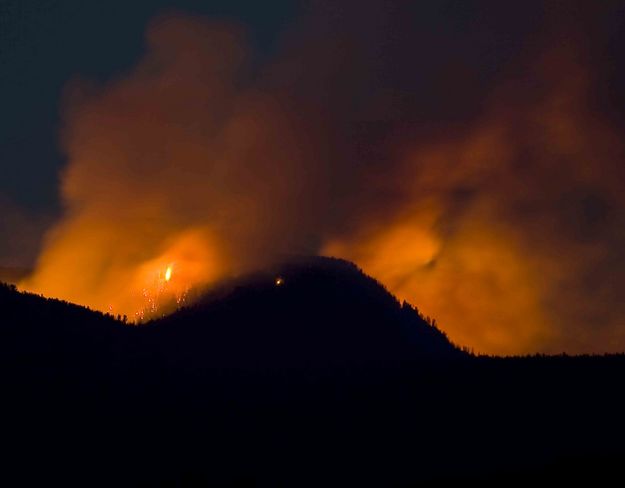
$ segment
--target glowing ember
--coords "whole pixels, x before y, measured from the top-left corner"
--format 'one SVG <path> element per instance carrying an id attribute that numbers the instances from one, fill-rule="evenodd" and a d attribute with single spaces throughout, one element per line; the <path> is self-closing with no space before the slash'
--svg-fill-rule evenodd
<path id="1" fill-rule="evenodd" d="M 169 281 L 171 279 L 172 275 L 172 266 L 168 266 L 165 272 L 165 281 Z"/>
<path id="2" fill-rule="evenodd" d="M 284 279 L 281 277 L 277 277 L 275 280 L 275 282 L 276 286 L 280 286 L 284 283 Z"/>

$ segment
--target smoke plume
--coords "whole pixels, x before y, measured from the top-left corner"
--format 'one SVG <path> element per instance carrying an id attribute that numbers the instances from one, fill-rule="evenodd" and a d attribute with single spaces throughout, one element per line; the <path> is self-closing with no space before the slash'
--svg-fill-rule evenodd
<path id="1" fill-rule="evenodd" d="M 435 319 L 454 341 L 486 353 L 595 352 L 625 349 L 623 290 L 625 283 L 625 199 L 623 195 L 623 147 L 618 127 L 598 108 L 591 56 L 579 48 L 586 38 L 574 24 L 561 33 L 538 36 L 513 22 L 522 13 L 531 25 L 539 11 L 510 12 L 504 21 L 483 18 L 465 34 L 472 42 L 452 38 L 453 28 L 433 33 L 427 25 L 404 24 L 407 13 L 381 2 L 357 8 L 316 5 L 292 31 L 285 34 L 279 52 L 260 67 L 241 27 L 183 15 L 162 15 L 148 25 L 146 54 L 133 71 L 100 87 L 76 80 L 68 88 L 63 145 L 68 157 L 62 188 L 65 216 L 49 233 L 34 274 L 23 287 L 140 320 L 166 292 L 182 300 L 187 288 L 268 264 L 286 253 L 320 253 L 351 259 L 393 291 Z M 504 38 L 539 39 L 530 49 L 514 43 L 488 58 L 488 45 Z M 550 14 L 539 19 L 549 27 Z"/>

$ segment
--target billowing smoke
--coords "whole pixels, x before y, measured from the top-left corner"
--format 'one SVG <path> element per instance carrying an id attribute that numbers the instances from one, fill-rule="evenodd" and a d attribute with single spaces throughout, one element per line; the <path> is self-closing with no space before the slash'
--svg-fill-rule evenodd
<path id="1" fill-rule="evenodd" d="M 538 36 L 484 19 L 461 39 L 453 39 L 454 28 L 431 33 L 429 25 L 405 25 L 406 12 L 368 1 L 366 8 L 316 7 L 294 31 L 285 35 L 280 53 L 264 64 L 247 46 L 244 32 L 238 27 L 180 15 L 160 16 L 147 29 L 147 54 L 132 72 L 101 87 L 75 81 L 68 89 L 63 143 L 69 159 L 63 178 L 64 219 L 49 233 L 34 275 L 23 284 L 26 288 L 140 319 L 167 292 L 181 299 L 189 287 L 264 265 L 289 253 L 324 253 L 352 260 L 398 295 L 433 317 L 455 342 L 489 353 L 617 351 L 625 349 L 623 289 L 625 284 L 625 204 L 620 133 L 596 107 L 597 80 L 590 75 L 593 60 L 577 51 L 584 41 L 567 35 Z M 536 40 L 531 50 L 511 45 L 497 56 L 487 56 L 489 43 L 507 37 Z M 523 11 L 532 21 L 535 10 Z"/>
<path id="2" fill-rule="evenodd" d="M 130 75 L 102 87 L 90 87 L 76 81 L 70 89 L 64 143 L 69 159 L 63 178 L 62 192 L 66 206 L 66 216 L 50 234 L 33 277 L 24 285 L 28 288 L 115 313 L 137 317 L 150 310 L 163 285 L 166 268 L 172 266 L 172 277 L 166 285 L 181 296 L 185 288 L 263 263 L 282 252 L 299 247 L 297 228 L 307 228 L 306 190 L 313 185 L 314 171 L 302 171 L 309 165 L 305 132 L 297 127 L 278 99 L 245 84 L 245 47 L 242 33 L 236 28 L 182 16 L 164 16 L 155 20 L 147 30 L 148 54 Z"/>
<path id="3" fill-rule="evenodd" d="M 475 123 L 453 135 L 406 147 L 389 182 L 402 194 L 402 203 L 387 210 L 385 217 L 361 223 L 357 231 L 327 243 L 324 252 L 354 260 L 401 297 L 424 307 L 456 341 L 482 350 L 509 353 L 570 350 L 581 351 L 624 350 L 625 336 L 622 321 L 621 291 L 625 283 L 623 249 L 625 244 L 622 154 L 623 146 L 613 131 L 596 120 L 588 109 L 587 80 L 576 61 L 563 52 L 551 53 L 535 66 L 541 86 L 533 89 L 530 99 L 518 90 L 504 88 L 488 102 L 483 114 Z"/>

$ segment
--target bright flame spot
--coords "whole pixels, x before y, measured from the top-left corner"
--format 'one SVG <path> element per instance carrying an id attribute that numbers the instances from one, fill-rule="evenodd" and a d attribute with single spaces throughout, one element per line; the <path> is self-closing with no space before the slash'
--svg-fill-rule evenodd
<path id="1" fill-rule="evenodd" d="M 55 297 L 81 304 L 106 313 L 118 315 L 127 315 L 131 322 L 139 323 L 174 311 L 177 307 L 188 304 L 190 290 L 214 282 L 223 275 L 222 259 L 211 234 L 206 228 L 190 228 L 176 232 L 162 242 L 152 242 L 141 234 L 129 235 L 107 227 L 103 229 L 88 227 L 77 233 L 71 232 L 54 243 L 41 257 L 36 273 L 20 283 L 20 289 Z M 173 280 L 174 266 L 176 275 Z"/>
<path id="2" fill-rule="evenodd" d="M 275 280 L 276 287 L 277 286 L 281 286 L 284 282 L 284 281 L 282 277 L 277 277 Z"/>

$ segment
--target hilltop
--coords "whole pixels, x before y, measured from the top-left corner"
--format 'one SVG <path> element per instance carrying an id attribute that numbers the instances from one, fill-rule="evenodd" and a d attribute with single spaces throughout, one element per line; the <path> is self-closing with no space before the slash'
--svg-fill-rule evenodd
<path id="1" fill-rule="evenodd" d="M 456 347 L 412 306 L 401 302 L 351 263 L 327 258 L 299 258 L 255 274 L 229 280 L 201 293 L 194 304 L 163 318 L 135 327 L 77 305 L 20 292 L 8 285 L 0 285 L 0 362 L 3 384 L 2 416 L 7 420 L 2 438 L 8 453 L 3 460 L 3 481 L 18 475 L 22 484 L 56 481 L 92 486 L 278 486 L 378 486 L 477 481 L 484 485 L 514 485 L 544 480 L 553 483 L 622 479 L 624 424 L 621 418 L 625 403 L 619 384 L 625 371 L 624 356 L 491 358 L 469 355 Z"/>

